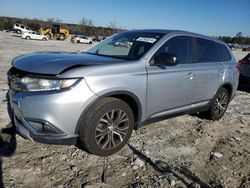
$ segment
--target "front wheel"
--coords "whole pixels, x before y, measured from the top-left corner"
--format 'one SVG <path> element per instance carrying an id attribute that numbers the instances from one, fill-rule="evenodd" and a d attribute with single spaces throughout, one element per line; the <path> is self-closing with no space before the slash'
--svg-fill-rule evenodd
<path id="1" fill-rule="evenodd" d="M 60 34 L 58 39 L 61 40 L 65 40 L 66 38 L 67 37 L 63 34 Z"/>
<path id="2" fill-rule="evenodd" d="M 113 154 L 120 150 L 128 141 L 132 133 L 134 125 L 134 115 L 130 107 L 126 103 L 121 100 L 114 98 L 108 97 L 102 99 L 93 105 L 84 116 L 80 121 L 80 130 L 79 134 L 80 138 L 80 142 L 86 151 L 92 154 L 100 156 L 108 156 Z"/>
<path id="3" fill-rule="evenodd" d="M 30 36 L 27 36 L 26 39 L 29 40 L 31 39 Z"/>
<path id="4" fill-rule="evenodd" d="M 224 114 L 225 113 L 229 103 L 229 94 L 226 88 L 220 88 L 217 92 L 213 99 L 212 98 L 211 105 L 208 111 L 206 112 L 209 118 L 210 119 L 215 120 L 219 120 Z"/>
<path id="5" fill-rule="evenodd" d="M 48 39 L 52 39 L 52 36 L 49 34 L 45 34 L 45 35 L 47 38 Z"/>

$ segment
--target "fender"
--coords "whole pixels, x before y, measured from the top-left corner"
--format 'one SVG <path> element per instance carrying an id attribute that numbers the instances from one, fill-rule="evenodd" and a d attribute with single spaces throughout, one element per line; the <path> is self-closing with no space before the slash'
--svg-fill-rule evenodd
<path id="1" fill-rule="evenodd" d="M 102 95 L 98 95 L 97 93 L 98 97 L 97 98 L 87 105 L 87 106 L 83 111 L 77 123 L 75 131 L 75 134 L 78 134 L 81 123 L 81 121 L 83 117 L 84 116 L 91 106 L 99 100 L 105 97 L 111 97 L 117 95 L 126 95 L 130 97 L 135 101 L 137 106 L 138 112 L 137 117 L 138 115 L 137 122 L 135 122 L 135 126 L 134 129 L 138 129 L 139 125 L 141 121 L 142 114 L 142 110 L 141 103 L 138 97 L 134 94 L 128 91 L 111 91 L 113 92 L 109 92 Z"/>
<path id="2" fill-rule="evenodd" d="M 219 89 L 219 88 L 221 88 L 222 87 L 227 88 L 225 89 L 229 89 L 229 93 L 230 99 L 232 98 L 233 86 L 230 82 L 226 82 L 221 85 L 220 86 L 220 87 L 218 87 L 218 89 L 216 91 L 213 96 L 214 97 Z"/>

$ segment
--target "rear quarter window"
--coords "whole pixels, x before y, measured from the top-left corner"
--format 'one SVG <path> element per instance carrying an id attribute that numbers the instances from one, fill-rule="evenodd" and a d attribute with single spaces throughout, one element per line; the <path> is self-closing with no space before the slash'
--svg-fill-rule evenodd
<path id="1" fill-rule="evenodd" d="M 231 55 L 228 50 L 224 45 L 217 43 L 216 46 L 217 44 L 217 48 L 219 56 L 219 60 L 222 61 L 230 61 L 231 59 Z"/>
<path id="2" fill-rule="evenodd" d="M 196 59 L 198 63 L 216 62 L 218 61 L 218 57 L 217 48 L 215 42 L 214 42 L 210 40 L 199 38 L 197 38 L 196 49 Z"/>

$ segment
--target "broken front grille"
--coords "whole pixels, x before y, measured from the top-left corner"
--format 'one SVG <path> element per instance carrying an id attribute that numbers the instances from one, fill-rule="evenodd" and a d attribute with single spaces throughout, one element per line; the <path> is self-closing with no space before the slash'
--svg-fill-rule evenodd
<path id="1" fill-rule="evenodd" d="M 7 74 L 8 78 L 8 82 L 9 88 L 17 92 L 22 91 L 22 88 L 21 79 L 24 75 L 25 74 L 15 68 L 12 67 L 8 72 Z"/>

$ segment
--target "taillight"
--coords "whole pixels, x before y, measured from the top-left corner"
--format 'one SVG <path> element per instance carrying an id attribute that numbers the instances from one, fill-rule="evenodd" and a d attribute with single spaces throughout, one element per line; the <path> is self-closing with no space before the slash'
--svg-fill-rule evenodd
<path id="1" fill-rule="evenodd" d="M 240 72 L 240 67 L 242 64 L 246 64 L 247 62 L 246 61 L 242 59 L 243 60 L 239 60 L 237 66 L 237 68 Z"/>
<path id="2" fill-rule="evenodd" d="M 239 60 L 238 63 L 239 65 L 248 63 L 246 61 L 242 59 L 243 60 Z"/>

